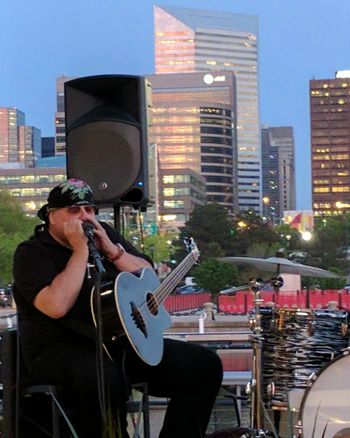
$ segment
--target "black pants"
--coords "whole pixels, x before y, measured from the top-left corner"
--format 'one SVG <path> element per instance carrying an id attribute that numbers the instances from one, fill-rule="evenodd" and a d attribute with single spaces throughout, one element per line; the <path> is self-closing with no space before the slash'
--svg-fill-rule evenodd
<path id="1" fill-rule="evenodd" d="M 104 370 L 107 396 L 114 413 L 118 430 L 116 437 L 128 437 L 126 430 L 126 414 L 125 405 L 130 393 L 130 384 L 147 382 L 150 395 L 169 398 L 169 402 L 164 422 L 159 438 L 200 438 L 204 437 L 213 404 L 222 380 L 222 367 L 220 359 L 215 353 L 206 348 L 184 342 L 166 339 L 163 358 L 157 366 L 150 366 L 144 363 L 127 343 L 123 341 L 118 350 L 118 359 L 112 361 L 106 357 Z M 35 361 L 32 371 L 33 378 L 37 380 L 48 379 L 51 383 L 62 385 L 72 410 L 73 423 L 80 438 L 98 438 L 102 436 L 101 420 L 98 393 L 95 345 L 89 340 L 74 337 L 63 344 L 56 345 Z"/>

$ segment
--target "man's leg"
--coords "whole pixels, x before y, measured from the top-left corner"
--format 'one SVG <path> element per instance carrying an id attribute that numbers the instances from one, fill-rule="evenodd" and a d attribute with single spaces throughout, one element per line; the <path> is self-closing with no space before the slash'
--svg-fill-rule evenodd
<path id="1" fill-rule="evenodd" d="M 170 399 L 163 426 L 159 438 L 200 438 L 204 437 L 214 401 L 219 390 L 222 380 L 222 366 L 220 358 L 213 352 L 204 347 L 179 341 L 166 339 L 164 346 L 164 355 L 159 365 L 152 367 L 145 364 L 130 351 L 127 357 L 126 364 L 127 373 L 132 382 L 148 382 L 150 395 L 161 397 L 166 397 Z"/>

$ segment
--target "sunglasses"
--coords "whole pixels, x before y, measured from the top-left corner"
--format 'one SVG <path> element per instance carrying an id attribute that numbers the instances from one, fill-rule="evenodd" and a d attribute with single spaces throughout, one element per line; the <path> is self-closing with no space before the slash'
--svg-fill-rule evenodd
<path id="1" fill-rule="evenodd" d="M 84 206 L 71 206 L 59 208 L 49 208 L 48 211 L 49 212 L 65 209 L 68 213 L 69 214 L 73 216 L 78 215 L 81 213 L 81 209 L 83 209 L 84 210 L 86 214 L 97 214 L 98 210 L 96 206 L 91 205 L 88 205 Z"/>

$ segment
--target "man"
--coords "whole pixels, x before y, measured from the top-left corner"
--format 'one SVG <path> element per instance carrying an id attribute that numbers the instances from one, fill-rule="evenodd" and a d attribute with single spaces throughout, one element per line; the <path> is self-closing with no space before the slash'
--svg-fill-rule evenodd
<path id="1" fill-rule="evenodd" d="M 146 267 L 151 267 L 151 261 L 139 252 L 114 229 L 96 219 L 96 209 L 91 188 L 84 182 L 73 178 L 54 187 L 48 197 L 48 202 L 37 213 L 45 223 L 36 227 L 34 236 L 19 245 L 14 256 L 14 293 L 19 315 L 19 327 L 23 359 L 33 381 L 39 383 L 44 381 L 62 386 L 72 408 L 72 421 L 80 438 L 102 438 L 104 426 L 99 402 L 98 375 L 96 363 L 96 342 L 87 329 L 91 327 L 90 297 L 94 278 L 89 278 L 91 257 L 89 258 L 88 241 L 82 223 L 87 222 L 94 227 L 93 238 L 106 272 L 101 280 L 113 280 L 121 271 L 134 272 Z M 204 436 L 212 406 L 220 386 L 222 378 L 222 363 L 216 354 L 203 347 L 166 339 L 164 343 L 164 353 L 161 362 L 155 366 L 149 366 L 140 359 L 123 336 L 117 343 L 114 358 L 104 357 L 104 377 L 109 410 L 114 413 L 115 434 L 107 436 L 127 437 L 125 405 L 130 393 L 130 385 L 134 383 L 147 382 L 149 393 L 154 396 L 167 397 L 170 401 L 159 438 L 199 438 Z"/>

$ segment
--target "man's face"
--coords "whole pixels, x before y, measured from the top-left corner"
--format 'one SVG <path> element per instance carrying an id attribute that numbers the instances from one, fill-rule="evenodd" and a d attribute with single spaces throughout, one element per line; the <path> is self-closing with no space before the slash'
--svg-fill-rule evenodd
<path id="1" fill-rule="evenodd" d="M 66 241 L 65 237 L 64 228 L 64 223 L 66 222 L 79 220 L 80 221 L 85 221 L 89 222 L 91 219 L 95 218 L 96 207 L 91 205 L 84 206 L 72 206 L 54 209 L 49 210 L 49 229 L 54 235 L 62 240 Z"/>

